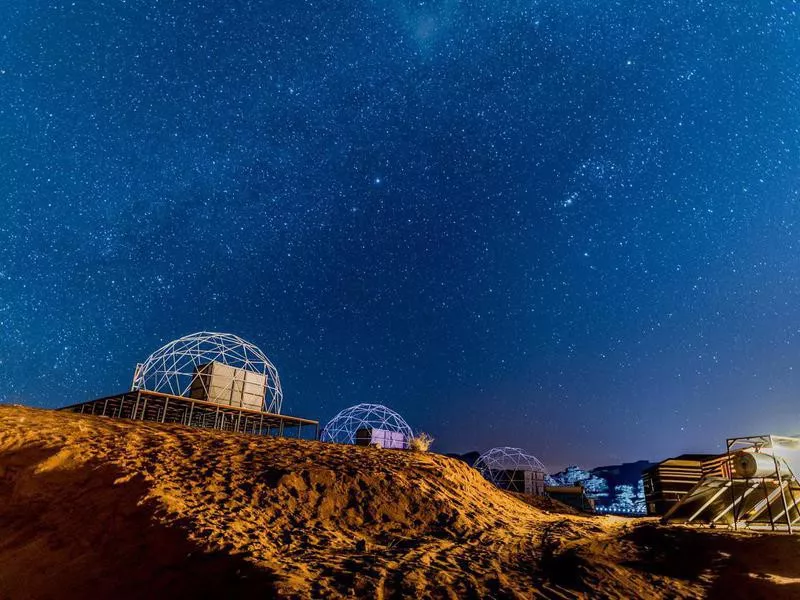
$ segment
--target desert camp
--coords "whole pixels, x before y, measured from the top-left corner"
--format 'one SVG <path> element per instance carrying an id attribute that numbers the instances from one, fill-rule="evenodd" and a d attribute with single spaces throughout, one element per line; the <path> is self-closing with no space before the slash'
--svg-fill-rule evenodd
<path id="1" fill-rule="evenodd" d="M 626 0 L 32 1 L 0 0 L 0 600 L 248 599 L 335 600 L 738 600 L 800 598 L 800 0 Z"/>
<path id="2" fill-rule="evenodd" d="M 236 598 L 255 593 L 287 597 L 440 597 L 444 591 L 459 597 L 668 597 L 689 598 L 718 594 L 735 597 L 777 590 L 800 575 L 777 558 L 800 543 L 800 537 L 760 536 L 758 532 L 798 532 L 798 485 L 791 470 L 798 440 L 771 436 L 730 439 L 724 457 L 684 456 L 663 461 L 642 474 L 649 518 L 633 518 L 625 508 L 597 510 L 605 489 L 576 467 L 551 476 L 540 459 L 517 447 L 487 449 L 471 466 L 462 459 L 441 456 L 413 442 L 418 436 L 398 412 L 379 404 L 363 403 L 341 410 L 320 429 L 317 420 L 284 415 L 279 372 L 260 349 L 234 334 L 198 332 L 171 342 L 137 365 L 131 390 L 46 411 L 16 406 L 0 406 L 0 463 L 3 482 L 0 592 L 6 597 L 136 597 L 155 591 L 159 596 L 220 594 Z M 748 552 L 755 547 L 761 553 L 754 563 Z M 682 553 L 692 552 L 691 567 Z"/>

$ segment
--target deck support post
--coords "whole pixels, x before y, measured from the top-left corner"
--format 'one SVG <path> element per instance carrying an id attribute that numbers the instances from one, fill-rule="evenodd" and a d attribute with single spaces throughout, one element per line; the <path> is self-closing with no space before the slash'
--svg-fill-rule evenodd
<path id="1" fill-rule="evenodd" d="M 773 459 L 775 466 L 777 479 L 781 492 L 781 497 L 783 509 L 787 524 L 788 533 L 792 534 L 792 524 L 786 499 L 783 487 L 783 479 L 778 458 L 773 454 Z M 787 487 L 791 495 L 791 480 L 787 480 Z M 774 449 L 774 443 L 770 435 L 770 446 Z"/>

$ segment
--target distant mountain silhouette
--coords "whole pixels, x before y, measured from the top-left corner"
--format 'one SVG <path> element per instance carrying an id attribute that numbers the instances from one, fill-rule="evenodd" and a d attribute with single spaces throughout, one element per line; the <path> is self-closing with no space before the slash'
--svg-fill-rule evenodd
<path id="1" fill-rule="evenodd" d="M 635 489 L 642 476 L 642 472 L 647 469 L 656 464 L 646 460 L 641 460 L 634 462 L 600 467 L 590 470 L 590 473 L 603 478 L 607 480 L 609 486 L 612 491 L 616 485 L 631 485 Z"/>

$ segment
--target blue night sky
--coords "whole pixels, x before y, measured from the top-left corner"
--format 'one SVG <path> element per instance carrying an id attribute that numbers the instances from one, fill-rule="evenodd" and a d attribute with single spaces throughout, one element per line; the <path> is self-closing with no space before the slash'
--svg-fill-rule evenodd
<path id="1" fill-rule="evenodd" d="M 697 0 L 616 0 L 256 2 L 30 0 L 0 4 L 0 401 L 53 407 L 127 389 L 135 364 L 170 339 L 198 330 L 231 331 L 259 345 L 281 371 L 286 413 L 323 420 L 356 402 L 382 402 L 402 413 L 413 427 L 434 434 L 438 451 L 482 450 L 495 445 L 522 446 L 553 468 L 572 462 L 585 466 L 719 449 L 728 435 L 800 432 L 800 5 L 793 0 L 716 3 Z"/>

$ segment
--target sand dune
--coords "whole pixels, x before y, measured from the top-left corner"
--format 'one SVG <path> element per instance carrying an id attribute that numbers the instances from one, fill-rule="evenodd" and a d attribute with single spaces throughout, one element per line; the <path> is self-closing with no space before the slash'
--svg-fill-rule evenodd
<path id="1" fill-rule="evenodd" d="M 648 520 L 577 516 L 558 511 L 557 503 L 531 505 L 492 487 L 464 463 L 443 456 L 250 436 L 4 406 L 0 408 L 0 598 L 254 597 L 309 598 L 595 598 L 800 597 L 800 542 L 795 537 L 745 535 L 662 527 Z"/>

